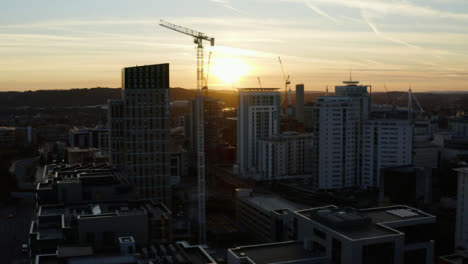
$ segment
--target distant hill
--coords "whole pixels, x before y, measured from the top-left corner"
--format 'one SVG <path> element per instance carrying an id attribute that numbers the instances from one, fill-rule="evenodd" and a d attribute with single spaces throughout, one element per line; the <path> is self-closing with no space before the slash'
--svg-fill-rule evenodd
<path id="1" fill-rule="evenodd" d="M 81 106 L 102 105 L 107 104 L 108 99 L 121 99 L 121 88 L 106 88 L 98 87 L 96 88 L 89 88 L 62 90 L 44 90 L 20 92 L 0 92 L 0 108 L 13 108 L 26 106 L 33 107 L 74 107 Z M 429 92 L 425 93 L 415 93 L 415 94 L 423 108 L 427 111 L 448 108 L 468 111 L 468 92 L 459 92 L 455 93 L 449 92 L 444 93 L 440 92 L 434 93 Z M 407 97 L 406 93 L 400 92 L 391 92 L 387 93 L 379 92 L 373 92 L 372 97 L 373 103 L 382 104 L 386 103 L 404 106 L 407 104 Z M 238 103 L 237 90 L 210 90 L 208 96 L 218 99 L 224 102 L 227 107 L 235 107 Z M 195 99 L 196 91 L 193 89 L 187 89 L 176 87 L 170 89 L 170 101 Z M 318 96 L 324 96 L 324 91 L 305 91 L 305 102 L 312 102 L 316 100 Z M 293 92 L 292 99 L 293 105 L 295 101 L 295 95 Z"/>
<path id="2" fill-rule="evenodd" d="M 27 106 L 34 107 L 58 107 L 81 106 L 85 106 L 106 104 L 107 99 L 116 99 L 120 98 L 121 92 L 121 88 L 99 88 L 83 89 L 55 90 L 43 90 L 19 92 L 0 92 L 0 107 L 7 108 Z"/>
<path id="3" fill-rule="evenodd" d="M 121 88 L 106 88 L 98 87 L 96 88 L 89 88 L 58 90 L 45 90 L 18 92 L 0 92 L 0 108 L 12 108 L 28 106 L 31 107 L 74 107 L 81 106 L 102 105 L 107 104 L 108 99 L 121 99 Z M 232 106 L 237 105 L 237 91 L 228 91 L 215 90 L 210 91 L 209 96 L 219 99 L 225 102 L 227 106 Z M 175 88 L 171 88 L 170 93 L 170 100 L 186 100 L 195 98 L 196 93 L 194 89 Z"/>

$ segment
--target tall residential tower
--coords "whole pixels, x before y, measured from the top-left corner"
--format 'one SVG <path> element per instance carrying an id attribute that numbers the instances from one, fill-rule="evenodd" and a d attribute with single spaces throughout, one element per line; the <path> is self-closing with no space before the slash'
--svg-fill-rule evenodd
<path id="1" fill-rule="evenodd" d="M 296 87 L 296 102 L 295 100 L 296 106 L 296 120 L 302 123 L 304 123 L 304 84 L 297 84 Z"/>
<path id="2" fill-rule="evenodd" d="M 238 155 L 239 173 L 243 176 L 250 176 L 256 174 L 258 169 L 258 162 L 259 140 L 267 138 L 273 135 L 277 135 L 280 130 L 280 92 L 273 88 L 246 88 L 244 89 L 239 89 L 238 122 L 237 130 L 238 144 Z"/>
<path id="3" fill-rule="evenodd" d="M 151 198 L 163 202 L 167 205 L 171 206 L 171 188 L 169 162 L 169 64 L 152 65 L 131 67 L 122 69 L 122 100 L 109 100 L 109 135 L 111 154 L 111 165 L 122 173 L 135 188 L 139 198 Z"/>
<path id="4" fill-rule="evenodd" d="M 319 97 L 313 108 L 314 115 L 312 128 L 314 135 L 313 145 L 314 145 L 312 157 L 313 165 L 313 180 L 315 185 L 321 189 L 339 189 L 351 187 L 357 185 L 359 158 L 360 120 L 360 106 L 359 99 L 351 97 L 331 96 Z"/>
<path id="5" fill-rule="evenodd" d="M 455 248 L 467 250 L 468 248 L 468 167 L 460 168 L 455 170 L 458 172 L 457 197 L 457 204 L 456 221 L 455 244 Z"/>

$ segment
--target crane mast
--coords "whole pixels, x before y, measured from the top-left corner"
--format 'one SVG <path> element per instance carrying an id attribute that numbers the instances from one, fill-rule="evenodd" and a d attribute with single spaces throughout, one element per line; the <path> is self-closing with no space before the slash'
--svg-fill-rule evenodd
<path id="1" fill-rule="evenodd" d="M 198 207 L 199 243 L 202 245 L 206 244 L 206 210 L 205 197 L 206 193 L 205 172 L 204 134 L 204 123 L 203 119 L 204 115 L 204 96 L 203 92 L 205 79 L 204 76 L 204 52 L 203 41 L 209 41 L 211 46 L 214 46 L 214 38 L 211 38 L 200 32 L 183 27 L 161 20 L 160 21 L 159 25 L 183 34 L 188 35 L 194 38 L 194 42 L 196 45 L 197 67 L 197 85 L 196 108 L 197 153 L 198 186 Z"/>

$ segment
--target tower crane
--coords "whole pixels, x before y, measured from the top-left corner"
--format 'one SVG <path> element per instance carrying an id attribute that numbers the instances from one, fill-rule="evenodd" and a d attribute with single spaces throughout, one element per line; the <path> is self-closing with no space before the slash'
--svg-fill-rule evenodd
<path id="1" fill-rule="evenodd" d="M 262 88 L 261 80 L 260 77 L 257 77 L 259 88 Z"/>
<path id="2" fill-rule="evenodd" d="M 419 107 L 419 112 L 420 112 L 415 119 L 419 118 L 423 113 L 424 115 L 424 109 L 423 109 L 415 95 L 413 94 L 411 86 L 410 85 L 408 92 L 408 120 L 411 121 L 413 120 L 412 106 L 413 100 L 416 102 L 418 109 Z"/>
<path id="3" fill-rule="evenodd" d="M 386 92 L 386 103 L 388 106 L 389 102 L 391 104 L 390 92 L 389 91 L 387 88 L 385 82 L 384 84 L 384 88 Z"/>
<path id="4" fill-rule="evenodd" d="M 291 94 L 290 83 L 290 77 L 288 74 L 287 77 L 280 57 L 279 55 L 278 58 L 282 71 L 285 85 L 285 89 L 284 94 L 285 92 L 284 104 L 284 108 L 285 116 L 288 116 L 288 107 L 291 106 L 291 98 L 290 94 L 288 96 L 288 89 Z"/>
<path id="5" fill-rule="evenodd" d="M 199 243 L 202 245 L 206 244 L 206 220 L 205 187 L 206 189 L 205 180 L 205 164 L 204 141 L 204 123 L 203 119 L 204 115 L 204 98 L 203 91 L 205 79 L 204 76 L 204 59 L 203 61 L 204 52 L 203 41 L 209 41 L 211 46 L 214 46 L 215 39 L 207 36 L 203 33 L 183 27 L 161 20 L 160 21 L 159 25 L 194 38 L 194 44 L 196 44 L 197 68 L 197 85 L 196 108 L 196 117 L 197 121 L 196 125 L 197 135 L 197 156 L 198 178 L 198 207 Z"/>

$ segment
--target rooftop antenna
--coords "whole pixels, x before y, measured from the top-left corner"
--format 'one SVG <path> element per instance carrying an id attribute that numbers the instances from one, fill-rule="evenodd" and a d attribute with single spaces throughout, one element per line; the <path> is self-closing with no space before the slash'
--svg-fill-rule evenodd
<path id="1" fill-rule="evenodd" d="M 328 85 L 326 87 L 326 96 L 329 96 L 329 92 Z"/>
<path id="2" fill-rule="evenodd" d="M 350 64 L 350 82 L 352 82 L 352 67 Z"/>

